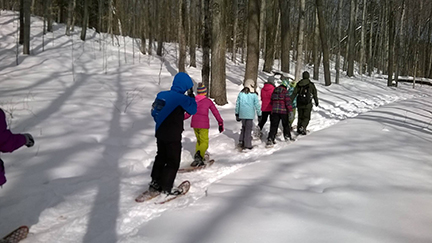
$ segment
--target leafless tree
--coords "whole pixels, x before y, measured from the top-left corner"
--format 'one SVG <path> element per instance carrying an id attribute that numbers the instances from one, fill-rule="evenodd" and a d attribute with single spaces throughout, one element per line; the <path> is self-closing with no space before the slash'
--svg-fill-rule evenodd
<path id="1" fill-rule="evenodd" d="M 296 57 L 295 78 L 296 82 L 300 80 L 300 78 L 303 66 L 303 50 L 304 40 L 305 10 L 305 0 L 300 0 L 299 11 L 298 10 L 299 18 L 298 29 L 297 50 Z"/>
<path id="2" fill-rule="evenodd" d="M 202 77 L 202 81 L 206 87 L 209 87 L 210 81 L 210 64 L 211 32 L 211 25 L 210 4 L 210 0 L 203 0 L 203 35 L 202 44 L 203 52 L 202 63 L 203 61 L 202 67 L 202 71 L 201 75 Z"/>
<path id="3" fill-rule="evenodd" d="M 276 2 L 276 0 L 267 0 L 266 9 L 265 26 L 266 32 L 265 30 L 266 36 L 265 45 L 264 66 L 263 71 L 270 73 L 272 71 L 274 62 L 275 48 L 275 42 L 277 26 L 278 14 Z"/>
<path id="4" fill-rule="evenodd" d="M 211 64 L 211 76 L 210 97 L 214 98 L 215 103 L 219 105 L 224 105 L 228 103 L 227 99 L 226 90 L 226 72 L 225 68 L 226 64 L 226 28 L 226 0 L 213 0 L 212 9 L 211 8 L 212 16 L 212 25 Z"/>
<path id="5" fill-rule="evenodd" d="M 258 75 L 259 55 L 259 34 L 260 18 L 259 20 L 260 12 L 260 0 L 249 0 L 248 7 L 248 25 L 247 46 L 246 69 L 245 73 L 245 77 L 244 81 L 248 79 L 254 80 L 256 85 Z"/>
<path id="6" fill-rule="evenodd" d="M 348 59 L 347 57 L 348 62 L 348 66 L 347 75 L 350 77 L 354 76 L 354 67 L 355 47 L 355 41 L 356 43 L 355 35 L 356 15 L 356 10 L 355 12 L 357 1 L 355 0 L 351 0 L 350 7 L 350 16 L 348 40 Z"/>
<path id="7" fill-rule="evenodd" d="M 321 42 L 323 53 L 323 61 L 324 71 L 325 85 L 327 86 L 331 85 L 330 67 L 329 62 L 329 48 L 327 42 L 328 36 L 327 38 L 326 22 L 324 16 L 324 12 L 323 1 L 321 0 L 316 0 L 317 10 L 318 14 Z"/>
<path id="8" fill-rule="evenodd" d="M 290 56 L 291 44 L 290 25 L 290 18 L 289 20 L 290 14 L 289 1 L 283 0 L 279 0 L 280 11 L 281 19 L 281 71 L 288 73 L 290 72 Z"/>
<path id="9" fill-rule="evenodd" d="M 179 23 L 178 28 L 179 48 L 179 55 L 178 68 L 179 72 L 186 72 L 185 64 L 186 60 L 186 45 L 185 26 L 185 22 L 186 8 L 185 1 L 183 0 L 179 0 L 178 5 L 179 3 Z"/>

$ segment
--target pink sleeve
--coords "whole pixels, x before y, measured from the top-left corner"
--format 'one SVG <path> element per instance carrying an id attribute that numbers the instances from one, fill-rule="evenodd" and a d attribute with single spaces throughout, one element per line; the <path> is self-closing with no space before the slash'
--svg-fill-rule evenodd
<path id="1" fill-rule="evenodd" d="M 184 120 L 185 120 L 189 118 L 190 117 L 192 116 L 188 113 L 186 112 L 185 111 Z"/>
<path id="2" fill-rule="evenodd" d="M 211 111 L 214 116 L 218 122 L 218 125 L 223 125 L 223 121 L 222 117 L 221 117 L 219 112 L 214 103 L 210 100 L 211 103 L 210 108 Z"/>
<path id="3" fill-rule="evenodd" d="M 0 135 L 2 137 L 0 140 L 0 151 L 3 152 L 12 152 L 17 149 L 23 146 L 26 142 L 26 138 L 21 134 L 11 134 L 13 133 L 9 131 L 11 130 L 4 130 Z"/>

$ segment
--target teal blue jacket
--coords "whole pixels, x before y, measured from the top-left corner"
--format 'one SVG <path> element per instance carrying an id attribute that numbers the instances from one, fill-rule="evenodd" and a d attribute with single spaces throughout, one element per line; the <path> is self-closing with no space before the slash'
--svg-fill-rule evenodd
<path id="1" fill-rule="evenodd" d="M 236 116 L 238 114 L 240 119 L 254 119 L 255 117 L 255 113 L 258 117 L 262 115 L 260 101 L 259 103 L 258 95 L 255 93 L 250 93 L 240 92 L 237 98 L 235 112 Z"/>

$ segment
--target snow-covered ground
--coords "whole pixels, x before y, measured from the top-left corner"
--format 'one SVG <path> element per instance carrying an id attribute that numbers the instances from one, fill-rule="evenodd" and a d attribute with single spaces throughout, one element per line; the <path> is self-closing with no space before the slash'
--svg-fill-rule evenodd
<path id="1" fill-rule="evenodd" d="M 118 38 L 119 45 L 111 45 L 111 38 L 101 37 L 90 30 L 86 42 L 80 41 L 78 31 L 71 37 L 64 36 L 64 26 L 56 24 L 54 33 L 49 33 L 42 39 L 42 22 L 34 17 L 32 25 L 32 56 L 19 56 L 20 65 L 16 66 L 17 14 L 2 11 L 0 17 L 0 107 L 6 111 L 10 128 L 16 133 L 29 132 L 35 137 L 36 145 L 31 148 L 22 148 L 11 154 L 0 154 L 5 163 L 8 181 L 0 191 L 0 233 L 4 234 L 21 225 L 30 226 L 30 235 L 23 243 L 59 242 L 63 243 L 152 242 L 375 242 L 432 242 L 432 176 L 432 108 L 431 87 L 401 83 L 398 88 L 387 88 L 385 80 L 361 76 L 354 78 L 342 77 L 340 85 L 323 86 L 323 79 L 316 82 L 320 103 L 313 111 L 308 135 L 292 143 L 278 142 L 274 148 L 266 149 L 262 141 L 255 140 L 253 151 L 242 153 L 234 149 L 241 125 L 235 121 L 234 107 L 244 74 L 244 65 L 227 62 L 227 88 L 229 104 L 218 108 L 225 122 L 225 132 L 219 134 L 215 119 L 211 119 L 209 153 L 217 162 L 206 170 L 178 175 L 176 181 L 190 180 L 193 186 L 187 195 L 164 205 L 156 205 L 152 202 L 137 204 L 133 199 L 147 187 L 156 150 L 153 119 L 150 115 L 151 104 L 159 91 L 169 89 L 177 71 L 175 45 L 166 45 L 165 58 L 140 54 L 130 38 Z M 195 136 L 187 119 L 183 139 L 182 167 L 191 162 L 195 147 Z M 186 69 L 193 79 L 200 82 L 200 67 Z M 259 73 L 261 87 L 269 74 Z"/>

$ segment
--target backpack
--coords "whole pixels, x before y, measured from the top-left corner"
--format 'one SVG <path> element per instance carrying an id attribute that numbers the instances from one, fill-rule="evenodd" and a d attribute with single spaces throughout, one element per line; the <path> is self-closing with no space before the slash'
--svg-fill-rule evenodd
<path id="1" fill-rule="evenodd" d="M 160 99 L 156 98 L 152 105 L 151 115 L 152 115 L 155 121 L 156 121 L 157 117 L 162 109 L 165 105 L 166 104 L 165 100 Z"/>
<path id="2" fill-rule="evenodd" d="M 306 84 L 308 85 L 302 86 L 301 85 L 300 90 L 297 97 L 297 101 L 298 105 L 307 105 L 311 103 L 311 98 L 312 100 L 310 89 L 310 84 Z"/>

